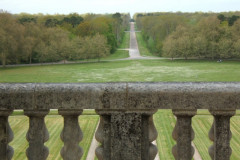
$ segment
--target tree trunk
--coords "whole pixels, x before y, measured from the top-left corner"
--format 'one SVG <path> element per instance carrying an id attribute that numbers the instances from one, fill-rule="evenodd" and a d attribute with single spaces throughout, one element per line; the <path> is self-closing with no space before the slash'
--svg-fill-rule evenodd
<path id="1" fill-rule="evenodd" d="M 32 54 L 30 54 L 29 59 L 29 64 L 32 64 Z"/>
<path id="2" fill-rule="evenodd" d="M 2 51 L 1 58 L 3 68 L 7 67 L 6 66 L 6 57 L 4 53 Z"/>

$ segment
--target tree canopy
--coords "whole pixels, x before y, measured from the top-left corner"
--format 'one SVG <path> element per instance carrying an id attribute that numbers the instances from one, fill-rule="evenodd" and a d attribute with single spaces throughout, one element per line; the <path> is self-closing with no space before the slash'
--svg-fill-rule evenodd
<path id="1" fill-rule="evenodd" d="M 98 15 L 93 14 L 81 15 L 74 13 L 67 15 L 47 15 L 39 14 L 35 15 L 27 14 L 19 14 L 15 15 L 5 12 L 0 12 L 0 56 L 1 60 L 0 64 L 4 66 L 7 64 L 32 63 L 36 63 L 60 61 L 84 59 L 91 58 L 96 58 L 100 60 L 100 58 L 114 52 L 117 46 L 121 43 L 124 32 L 128 27 L 129 23 L 125 23 L 130 20 L 130 15 L 117 13 L 112 15 Z"/>
<path id="2" fill-rule="evenodd" d="M 239 46 L 240 28 L 240 18 L 239 20 L 240 12 L 220 13 L 186 13 L 178 12 L 176 13 L 151 13 L 146 14 L 140 13 L 135 15 L 137 26 L 142 32 L 143 37 L 146 43 L 149 50 L 153 53 L 159 55 L 173 58 L 178 57 L 188 58 L 192 57 L 205 58 L 217 59 L 224 58 L 240 58 Z"/>

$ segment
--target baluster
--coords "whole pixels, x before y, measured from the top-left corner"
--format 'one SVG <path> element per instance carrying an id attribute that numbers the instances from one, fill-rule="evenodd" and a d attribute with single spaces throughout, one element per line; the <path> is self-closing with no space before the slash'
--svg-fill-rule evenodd
<path id="1" fill-rule="evenodd" d="M 48 131 L 45 124 L 44 119 L 44 118 L 49 112 L 49 110 L 24 110 L 24 114 L 29 117 L 29 129 L 26 136 L 28 143 L 29 141 L 29 146 L 26 151 L 26 154 L 29 160 L 43 160 L 47 159 L 49 152 L 48 148 L 43 144 L 47 141 L 48 141 L 49 137 Z"/>
<path id="2" fill-rule="evenodd" d="M 79 115 L 81 115 L 83 110 L 59 110 L 59 114 L 63 116 L 64 120 L 64 127 L 62 132 L 61 133 L 61 138 L 64 143 L 64 145 L 62 149 L 61 150 L 61 155 L 64 160 L 78 160 L 82 157 L 83 153 L 83 151 L 81 147 L 79 146 L 79 142 L 82 140 L 83 136 L 83 134 L 81 130 L 79 125 L 78 120 Z"/>
<path id="3" fill-rule="evenodd" d="M 153 120 L 153 115 L 151 114 L 149 118 L 149 143 L 150 141 L 149 148 L 149 160 L 154 160 L 158 152 L 157 146 L 152 143 L 153 141 L 157 139 L 158 134 L 155 126 Z"/>
<path id="4" fill-rule="evenodd" d="M 12 110 L 1 110 L 0 113 L 0 159 L 7 160 L 13 159 L 12 158 L 14 151 L 12 147 L 7 144 L 13 140 L 13 133 L 10 127 L 8 120 L 9 115 L 12 113 Z"/>
<path id="5" fill-rule="evenodd" d="M 95 151 L 96 157 L 97 155 L 98 160 L 103 160 L 103 150 L 104 146 L 103 148 L 104 136 L 104 116 L 100 116 L 100 122 L 97 130 L 95 134 L 95 137 L 98 142 L 102 144 L 102 145 L 97 147 Z"/>
<path id="6" fill-rule="evenodd" d="M 119 160 L 123 160 L 121 159 L 128 160 L 136 159 L 149 160 L 153 160 L 158 152 L 157 147 L 150 142 L 154 141 L 157 137 L 157 133 L 156 129 L 154 125 L 152 116 L 157 110 L 135 111 L 121 111 L 95 110 L 100 116 L 100 123 L 96 133 L 96 138 L 102 145 L 96 149 L 96 155 L 99 160 L 112 160 L 110 159 Z"/>
<path id="7" fill-rule="evenodd" d="M 196 110 L 173 110 L 173 113 L 177 118 L 176 126 L 175 127 L 172 135 L 174 140 L 176 140 L 177 144 L 172 148 L 172 152 L 176 160 L 191 160 L 194 154 L 194 149 L 192 145 L 191 146 L 191 142 L 194 138 L 194 132 L 191 125 L 191 120 L 194 115 L 196 115 Z"/>
<path id="8" fill-rule="evenodd" d="M 232 151 L 230 145 L 230 140 L 232 135 L 230 129 L 230 118 L 235 114 L 235 110 L 209 110 L 210 112 L 214 117 L 214 121 L 209 133 L 209 139 L 213 141 L 213 145 L 209 147 L 209 153 L 212 159 L 213 160 L 230 160 L 231 153 Z"/>

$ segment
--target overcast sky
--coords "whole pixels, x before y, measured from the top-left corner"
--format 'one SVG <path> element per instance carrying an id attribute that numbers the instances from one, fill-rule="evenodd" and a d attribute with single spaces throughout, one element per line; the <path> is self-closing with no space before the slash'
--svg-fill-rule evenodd
<path id="1" fill-rule="evenodd" d="M 211 11 L 215 12 L 226 11 L 235 11 L 240 10 L 240 0 L 0 0 L 0 8 L 11 13 L 22 13 L 20 12 L 34 13 L 55 14 L 57 13 L 62 14 L 66 14 L 76 12 L 81 14 L 84 13 L 105 13 L 126 12 L 124 13 L 130 12 L 132 16 L 135 12 L 154 12 L 171 11 L 175 12 L 178 11 L 189 12 L 202 11 L 206 12 Z"/>

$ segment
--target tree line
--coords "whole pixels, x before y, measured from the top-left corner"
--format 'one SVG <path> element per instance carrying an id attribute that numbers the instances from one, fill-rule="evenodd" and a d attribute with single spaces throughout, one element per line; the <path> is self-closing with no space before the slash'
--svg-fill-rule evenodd
<path id="1" fill-rule="evenodd" d="M 136 22 L 138 27 L 142 32 L 143 37 L 146 42 L 148 48 L 151 52 L 161 56 L 169 57 L 173 58 L 180 57 L 184 57 L 185 59 L 194 57 L 195 58 L 209 58 L 213 59 L 232 58 L 240 58 L 240 17 L 239 19 L 240 12 L 216 13 L 184 13 L 179 12 L 175 13 L 159 13 L 137 14 L 135 16 Z"/>
<path id="2" fill-rule="evenodd" d="M 40 14 L 36 15 L 26 14 L 18 14 L 14 15 L 0 10 L 0 56 L 1 60 L 0 63 L 4 66 L 7 64 L 33 63 L 54 62 L 63 60 L 64 62 L 67 60 L 77 60 L 97 58 L 99 60 L 103 57 L 113 53 L 121 42 L 124 34 L 124 31 L 128 29 L 129 22 L 130 18 L 130 14 L 120 14 L 120 13 L 100 15 L 101 14 L 90 14 L 80 15 L 76 13 L 65 15 L 46 15 Z"/>

